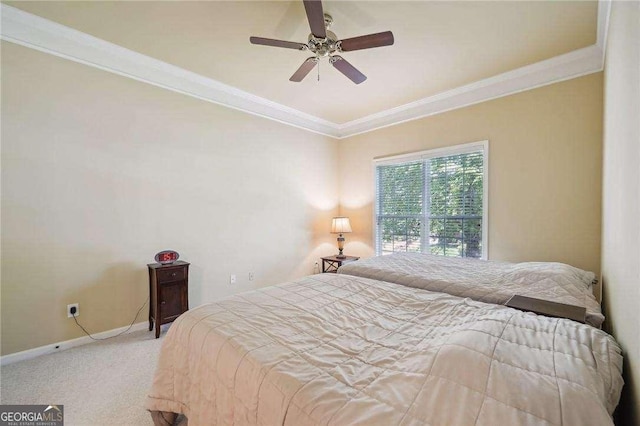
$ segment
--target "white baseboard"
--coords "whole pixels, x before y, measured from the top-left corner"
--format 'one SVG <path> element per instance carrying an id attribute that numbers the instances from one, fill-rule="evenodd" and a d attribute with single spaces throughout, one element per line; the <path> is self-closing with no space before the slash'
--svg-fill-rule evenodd
<path id="1" fill-rule="evenodd" d="M 81 337 L 61 342 L 50 344 L 27 350 L 6 355 L 0 357 L 0 366 L 2 366 L 21 361 L 34 358 L 40 356 L 53 353 L 94 342 L 88 335 Z M 105 331 L 91 335 L 96 338 L 106 338 L 114 336 L 126 330 L 129 326 L 125 326 L 119 328 Z M 134 324 L 129 331 L 125 334 L 141 330 L 148 330 L 149 321 L 145 321 Z"/>

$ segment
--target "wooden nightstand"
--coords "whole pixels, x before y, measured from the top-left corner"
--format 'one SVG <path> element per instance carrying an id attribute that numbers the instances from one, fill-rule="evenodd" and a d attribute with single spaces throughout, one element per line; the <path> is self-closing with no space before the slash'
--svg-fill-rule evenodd
<path id="1" fill-rule="evenodd" d="M 149 314 L 149 331 L 153 330 L 153 323 L 155 323 L 155 334 L 157 339 L 160 334 L 160 326 L 173 321 L 179 316 L 189 309 L 188 300 L 188 279 L 189 263 L 181 261 L 177 261 L 171 264 L 162 265 L 157 263 L 147 265 L 149 272 L 150 301 Z"/>
<path id="2" fill-rule="evenodd" d="M 335 256 L 322 257 L 322 273 L 336 273 L 338 268 L 343 264 L 346 263 L 358 260 L 360 257 L 351 256 L 347 256 L 344 258 L 339 258 Z"/>
<path id="3" fill-rule="evenodd" d="M 565 318 L 580 322 L 585 323 L 586 308 L 577 306 L 553 302 L 546 300 L 517 295 L 515 295 L 507 301 L 505 305 L 517 309 L 551 317 Z"/>

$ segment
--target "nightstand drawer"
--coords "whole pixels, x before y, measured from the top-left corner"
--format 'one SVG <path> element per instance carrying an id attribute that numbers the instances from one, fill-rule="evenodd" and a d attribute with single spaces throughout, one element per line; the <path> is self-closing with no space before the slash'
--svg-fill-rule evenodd
<path id="1" fill-rule="evenodd" d="M 170 268 L 158 270 L 157 274 L 159 283 L 165 282 L 169 282 L 183 280 L 186 274 L 186 268 L 182 267 L 176 268 Z"/>

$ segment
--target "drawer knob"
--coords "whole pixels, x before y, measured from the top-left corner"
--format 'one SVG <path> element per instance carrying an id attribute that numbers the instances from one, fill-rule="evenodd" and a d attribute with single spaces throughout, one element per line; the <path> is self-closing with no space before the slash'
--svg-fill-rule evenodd
<path id="1" fill-rule="evenodd" d="M 178 274 L 175 272 L 174 272 L 170 275 L 173 277 L 174 277 Z"/>
<path id="2" fill-rule="evenodd" d="M 166 303 L 167 302 L 163 301 L 162 300 L 161 305 L 165 305 Z"/>

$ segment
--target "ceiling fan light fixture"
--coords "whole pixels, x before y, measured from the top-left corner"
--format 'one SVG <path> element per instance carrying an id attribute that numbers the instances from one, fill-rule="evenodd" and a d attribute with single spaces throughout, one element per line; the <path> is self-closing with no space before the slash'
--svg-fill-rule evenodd
<path id="1" fill-rule="evenodd" d="M 325 26 L 326 30 L 327 29 L 332 25 L 333 21 L 333 20 L 332 16 L 326 13 L 323 14 Z"/>
<path id="2" fill-rule="evenodd" d="M 311 33 L 308 38 L 308 48 L 311 52 L 316 53 L 320 57 L 325 57 L 337 51 L 338 42 L 337 37 L 334 33 L 330 31 L 326 31 L 326 37 L 321 39 L 316 37 Z"/>

